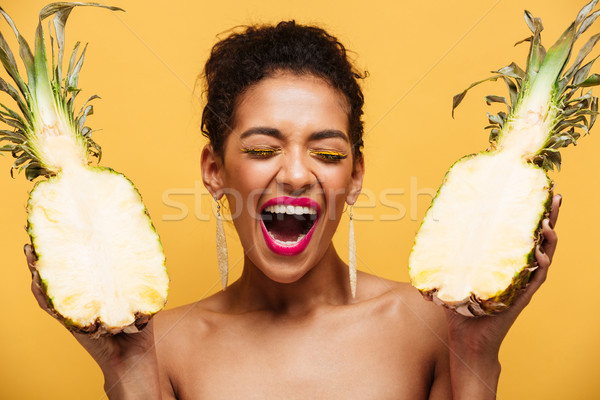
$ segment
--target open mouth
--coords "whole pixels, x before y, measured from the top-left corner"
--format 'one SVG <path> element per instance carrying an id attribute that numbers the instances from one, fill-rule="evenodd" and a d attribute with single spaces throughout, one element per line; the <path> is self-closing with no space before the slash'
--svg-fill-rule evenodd
<path id="1" fill-rule="evenodd" d="M 279 197 L 270 200 L 264 204 L 260 214 L 261 218 L 261 225 L 267 244 L 271 250 L 279 254 L 286 255 L 294 255 L 300 253 L 307 246 L 319 216 L 320 210 L 319 205 L 311 199 L 305 198 Z"/>
<path id="2" fill-rule="evenodd" d="M 304 238 L 317 220 L 317 214 L 316 210 L 308 207 L 295 206 L 289 205 L 273 205 L 265 208 L 261 213 L 261 217 L 266 229 L 270 235 L 274 239 L 284 244 L 291 245 Z"/>

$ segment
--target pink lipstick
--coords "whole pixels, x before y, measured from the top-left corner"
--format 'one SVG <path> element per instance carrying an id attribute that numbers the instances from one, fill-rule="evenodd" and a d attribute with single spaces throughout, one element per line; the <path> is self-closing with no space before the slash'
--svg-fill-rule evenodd
<path id="1" fill-rule="evenodd" d="M 287 256 L 291 256 L 299 254 L 308 246 L 320 215 L 320 207 L 318 203 L 310 198 L 304 197 L 299 198 L 286 196 L 282 196 L 268 200 L 261 208 L 261 227 L 266 243 L 270 250 L 277 254 Z"/>

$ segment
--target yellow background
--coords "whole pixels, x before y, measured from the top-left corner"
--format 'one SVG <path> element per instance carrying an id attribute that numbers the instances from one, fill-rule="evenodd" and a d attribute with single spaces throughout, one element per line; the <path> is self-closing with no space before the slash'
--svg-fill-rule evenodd
<path id="1" fill-rule="evenodd" d="M 412 1 L 229 1 L 115 1 L 111 4 L 126 8 L 126 14 L 97 9 L 74 9 L 67 25 L 67 45 L 70 49 L 75 39 L 90 43 L 81 78 L 82 98 L 97 93 L 103 98 L 95 103 L 96 114 L 88 119 L 90 126 L 103 130 L 94 136 L 104 149 L 102 164 L 126 173 L 138 186 L 164 244 L 171 280 L 169 308 L 192 302 L 217 290 L 218 283 L 211 202 L 200 182 L 199 155 L 204 142 L 198 130 L 201 107 L 193 92 L 196 80 L 216 35 L 236 25 L 289 19 L 322 25 L 340 38 L 355 54 L 358 66 L 371 73 L 364 85 L 366 100 L 366 194 L 355 209 L 359 268 L 384 277 L 407 281 L 407 260 L 414 235 L 431 197 L 427 195 L 438 186 L 446 169 L 460 156 L 484 149 L 487 145 L 485 94 L 506 95 L 503 83 L 492 83 L 471 93 L 452 120 L 450 112 L 452 96 L 476 80 L 489 76 L 489 71 L 516 61 L 524 68 L 527 46 L 512 47 L 514 43 L 530 34 L 521 16 L 525 7 L 544 20 L 546 46 L 555 40 L 587 1 L 526 0 Z M 597 399 L 600 322 L 596 296 L 600 274 L 598 255 L 598 216 L 600 127 L 574 147 L 563 150 L 563 171 L 551 174 L 564 198 L 558 228 L 560 245 L 548 280 L 511 330 L 501 349 L 502 374 L 499 389 L 499 399 Z M 9 178 L 9 158 L 0 158 L 1 227 L 0 232 L 0 399 L 101 399 L 103 379 L 96 365 L 60 325 L 39 309 L 29 290 L 30 277 L 21 249 L 28 239 L 23 227 L 26 221 L 25 204 L 31 185 L 23 177 Z M 3 0 L 1 5 L 13 18 L 26 38 L 32 42 L 38 12 L 46 1 Z M 240 273 L 241 251 L 233 230 L 229 225 L 231 280 Z M 340 252 L 344 253 L 347 230 L 345 219 L 336 239 Z M 3 34 L 11 37 L 7 24 L 1 24 Z M 600 33 L 600 22 L 591 30 Z"/>

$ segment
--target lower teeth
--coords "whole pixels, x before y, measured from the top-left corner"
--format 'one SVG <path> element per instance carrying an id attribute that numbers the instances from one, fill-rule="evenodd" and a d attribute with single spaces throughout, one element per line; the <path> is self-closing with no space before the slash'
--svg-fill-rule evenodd
<path id="1" fill-rule="evenodd" d="M 276 239 L 271 235 L 275 241 L 279 244 L 284 246 L 288 246 L 296 244 L 306 236 L 305 234 L 301 234 L 296 241 L 283 241 Z"/>

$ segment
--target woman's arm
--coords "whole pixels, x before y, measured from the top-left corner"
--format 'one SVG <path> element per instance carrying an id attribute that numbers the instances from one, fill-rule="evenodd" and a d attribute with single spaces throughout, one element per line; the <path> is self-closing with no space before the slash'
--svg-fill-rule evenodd
<path id="1" fill-rule="evenodd" d="M 538 267 L 527 287 L 507 310 L 491 317 L 466 317 L 446 309 L 446 315 L 448 327 L 449 363 L 453 396 L 455 400 L 469 399 L 474 400 L 495 399 L 500 371 L 500 365 L 498 357 L 501 344 L 508 331 L 518 316 L 530 301 L 532 297 L 545 280 L 557 245 L 557 236 L 554 230 L 558 216 L 559 207 L 562 199 L 560 195 L 556 195 L 553 199 L 550 217 L 542 222 L 543 244 L 536 249 L 536 256 Z"/>

